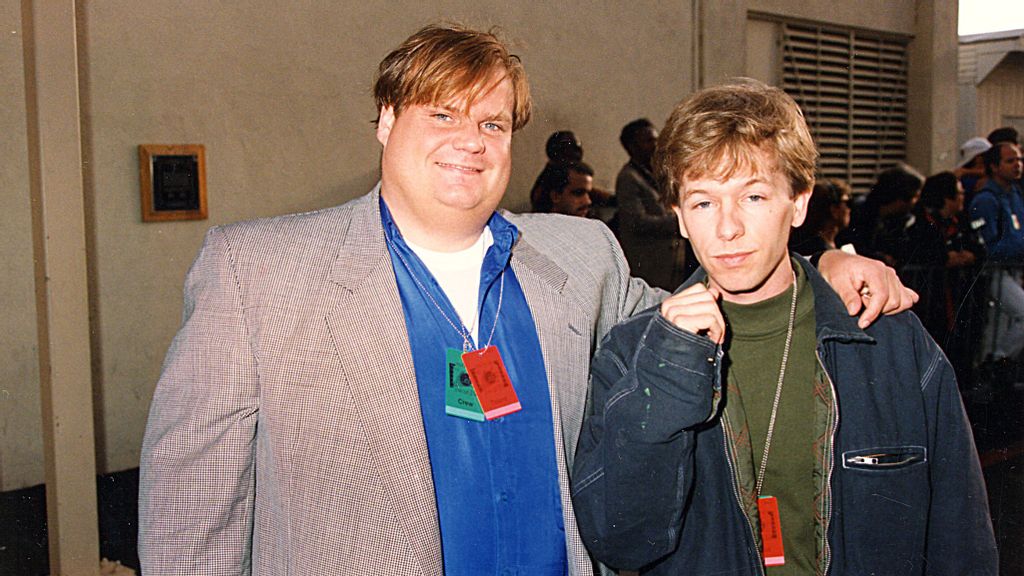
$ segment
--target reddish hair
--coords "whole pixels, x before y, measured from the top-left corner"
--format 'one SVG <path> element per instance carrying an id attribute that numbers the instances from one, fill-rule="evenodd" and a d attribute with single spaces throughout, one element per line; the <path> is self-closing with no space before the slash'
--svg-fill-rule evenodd
<path id="1" fill-rule="evenodd" d="M 478 98 L 506 79 L 511 82 L 513 94 L 512 129 L 516 132 L 527 124 L 531 116 L 532 102 L 527 78 L 519 56 L 510 53 L 505 43 L 500 40 L 494 31 L 483 32 L 456 25 L 428 25 L 409 37 L 380 63 L 373 90 L 378 112 L 390 105 L 397 116 L 406 106 L 461 102 L 464 112 Z"/>

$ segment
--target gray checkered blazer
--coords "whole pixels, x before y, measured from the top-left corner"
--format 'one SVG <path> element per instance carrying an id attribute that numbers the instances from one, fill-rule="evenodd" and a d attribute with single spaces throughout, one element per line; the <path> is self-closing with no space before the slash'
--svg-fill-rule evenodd
<path id="1" fill-rule="evenodd" d="M 169 574 L 291 574 L 442 575 L 443 566 L 432 478 L 402 306 L 380 225 L 377 191 L 332 209 L 211 228 L 186 280 L 183 325 L 170 347 L 154 397 L 144 440 L 141 465 L 139 552 L 145 576 Z M 593 572 L 573 518 L 568 477 L 584 411 L 589 360 L 600 338 L 615 323 L 664 295 L 629 277 L 622 253 L 608 230 L 598 222 L 573 217 L 504 214 L 522 230 L 511 261 L 535 320 L 549 380 L 570 573 L 583 576 Z"/>

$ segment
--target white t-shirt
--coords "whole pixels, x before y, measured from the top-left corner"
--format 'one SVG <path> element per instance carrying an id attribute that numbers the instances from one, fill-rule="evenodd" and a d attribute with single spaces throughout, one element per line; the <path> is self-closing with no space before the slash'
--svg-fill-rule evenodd
<path id="1" fill-rule="evenodd" d="M 455 252 L 438 252 L 417 245 L 407 239 L 406 244 L 417 255 L 434 277 L 459 316 L 462 323 L 472 335 L 473 339 L 482 347 L 485 343 L 479 343 L 478 330 L 479 305 L 478 301 L 482 263 L 487 250 L 494 242 L 489 227 L 485 227 L 481 235 L 473 245 L 463 250 Z"/>

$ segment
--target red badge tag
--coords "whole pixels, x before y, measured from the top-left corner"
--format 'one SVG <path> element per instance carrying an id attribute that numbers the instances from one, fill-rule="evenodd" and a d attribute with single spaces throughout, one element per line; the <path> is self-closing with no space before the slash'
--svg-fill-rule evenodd
<path id="1" fill-rule="evenodd" d="M 760 496 L 757 503 L 760 520 L 764 562 L 766 566 L 779 566 L 785 564 L 783 544 L 777 498 L 772 496 Z"/>
<path id="2" fill-rule="evenodd" d="M 522 409 L 498 350 L 495 346 L 487 346 L 483 349 L 468 352 L 462 355 L 462 359 L 486 419 L 492 420 Z"/>

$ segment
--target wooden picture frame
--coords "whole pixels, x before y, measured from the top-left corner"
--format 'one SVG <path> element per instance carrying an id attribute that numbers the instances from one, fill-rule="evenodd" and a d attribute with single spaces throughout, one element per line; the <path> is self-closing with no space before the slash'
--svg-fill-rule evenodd
<path id="1" fill-rule="evenodd" d="M 199 144 L 169 145 L 146 144 L 139 147 L 140 185 L 142 217 L 143 222 L 158 222 L 184 220 L 202 220 L 207 218 L 207 207 L 205 153 L 204 146 Z"/>

